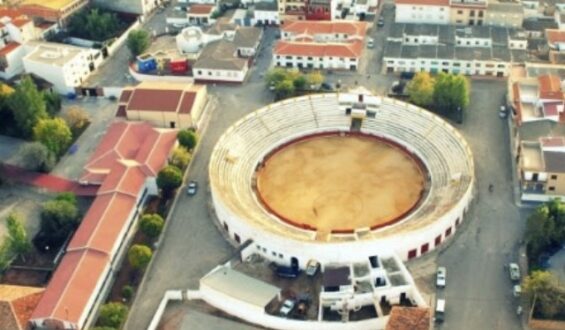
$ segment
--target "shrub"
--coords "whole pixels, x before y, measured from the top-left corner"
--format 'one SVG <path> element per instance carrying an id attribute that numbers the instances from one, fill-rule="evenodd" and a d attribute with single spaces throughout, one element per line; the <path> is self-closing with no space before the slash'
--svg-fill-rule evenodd
<path id="1" fill-rule="evenodd" d="M 134 57 L 139 55 L 149 48 L 150 44 L 150 37 L 148 32 L 144 30 L 135 30 L 130 32 L 127 38 L 127 45 L 130 51 Z"/>
<path id="2" fill-rule="evenodd" d="M 150 248 L 145 245 L 137 244 L 132 246 L 128 252 L 128 260 L 131 266 L 135 269 L 144 269 L 148 265 L 150 261 L 152 256 L 152 252 Z"/>
<path id="3" fill-rule="evenodd" d="M 48 172 L 55 166 L 56 160 L 54 155 L 46 146 L 39 142 L 34 142 L 23 145 L 20 149 L 20 155 L 24 163 L 26 168 L 33 171 Z"/>
<path id="4" fill-rule="evenodd" d="M 122 289 L 121 293 L 123 298 L 127 300 L 129 300 L 132 298 L 133 294 L 133 290 L 132 286 L 128 285 L 125 285 Z"/>
<path id="5" fill-rule="evenodd" d="M 185 130 L 180 130 L 177 136 L 178 141 L 180 145 L 187 149 L 189 151 L 193 150 L 196 145 L 198 141 L 198 137 L 196 133 L 192 130 L 185 129 Z"/>
<path id="6" fill-rule="evenodd" d="M 170 164 L 177 167 L 182 170 L 186 168 L 189 163 L 191 159 L 191 155 L 185 147 L 180 146 L 176 148 L 175 148 L 170 159 Z"/>
<path id="7" fill-rule="evenodd" d="M 78 209 L 76 205 L 68 200 L 60 200 L 54 199 L 43 204 L 41 212 L 41 232 L 35 240 L 37 246 L 42 248 L 46 245 L 53 247 L 57 247 L 61 245 L 78 223 L 79 217 Z M 69 196 L 64 197 L 68 198 Z"/>
<path id="8" fill-rule="evenodd" d="M 55 118 L 51 119 L 41 119 L 33 128 L 34 139 L 42 143 L 56 156 L 61 156 L 69 146 L 72 140 L 72 133 L 66 122 L 61 118 Z"/>
<path id="9" fill-rule="evenodd" d="M 159 236 L 162 231 L 164 224 L 164 220 L 160 215 L 156 214 L 144 214 L 140 221 L 140 229 L 143 234 L 151 238 L 155 238 Z"/>
<path id="10" fill-rule="evenodd" d="M 98 320 L 98 325 L 104 327 L 120 328 L 125 319 L 127 315 L 128 309 L 125 305 L 119 302 L 111 302 L 105 304 L 101 306 L 99 315 Z"/>
<path id="11" fill-rule="evenodd" d="M 157 185 L 162 191 L 166 198 L 176 189 L 181 186 L 182 180 L 182 173 L 180 169 L 172 165 L 168 165 L 159 172 L 157 178 Z"/>

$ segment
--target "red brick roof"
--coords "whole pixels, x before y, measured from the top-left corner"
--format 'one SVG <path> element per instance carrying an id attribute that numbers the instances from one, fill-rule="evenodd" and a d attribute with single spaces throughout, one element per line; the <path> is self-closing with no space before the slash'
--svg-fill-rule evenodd
<path id="1" fill-rule="evenodd" d="M 205 15 L 209 15 L 214 11 L 215 7 L 216 6 L 211 5 L 195 4 L 191 5 L 187 12 L 187 14 Z"/>
<path id="2" fill-rule="evenodd" d="M 430 330 L 430 310 L 426 308 L 412 307 L 404 307 L 394 306 L 391 311 L 388 322 L 385 329 L 388 330 Z"/>
<path id="3" fill-rule="evenodd" d="M 86 307 L 96 293 L 97 286 L 109 269 L 109 257 L 104 253 L 88 249 L 88 250 L 73 251 L 67 252 L 55 272 L 39 303 L 31 316 L 32 320 L 37 321 L 45 319 L 51 320 L 64 320 L 77 325 L 83 322 L 88 310 Z"/>
<path id="4" fill-rule="evenodd" d="M 561 82 L 559 76 L 553 75 L 545 74 L 547 75 L 542 75 L 538 77 L 538 81 L 539 85 L 538 89 L 539 91 L 539 97 L 543 99 L 552 99 L 563 100 L 563 93 L 561 89 Z"/>
<path id="5" fill-rule="evenodd" d="M 306 21 L 298 20 L 296 21 L 292 21 L 282 26 L 282 31 L 299 35 L 303 34 L 312 36 L 318 34 L 347 34 L 351 36 L 356 35 L 361 37 L 365 37 L 368 26 L 365 22 L 343 21 L 329 22 L 331 21 Z"/>
<path id="6" fill-rule="evenodd" d="M 79 228 L 73 237 L 67 248 L 68 251 L 87 249 L 91 249 L 111 255 L 121 241 L 121 236 L 127 229 L 129 222 L 129 216 L 135 206 L 137 198 L 120 193 L 112 193 L 97 197 L 83 219 Z"/>
<path id="7" fill-rule="evenodd" d="M 28 321 L 34 309 L 40 300 L 44 290 L 43 288 L 9 285 L 0 285 L 0 329 L 22 330 L 27 328 Z"/>
<path id="8" fill-rule="evenodd" d="M 349 43 L 311 43 L 295 42 L 279 41 L 276 45 L 274 51 L 276 55 L 286 56 L 286 55 L 314 57 L 327 57 L 350 58 L 358 58 L 361 56 L 363 48 L 363 43 L 360 41 Z"/>
<path id="9" fill-rule="evenodd" d="M 554 29 L 546 29 L 546 35 L 547 39 L 550 44 L 561 43 L 565 43 L 565 31 Z"/>
<path id="10" fill-rule="evenodd" d="M 565 146 L 565 137 L 559 136 L 555 136 L 557 137 L 544 137 L 540 138 L 541 143 L 543 147 L 561 147 Z"/>
<path id="11" fill-rule="evenodd" d="M 1 49 L 0 50 L 0 56 L 4 56 L 8 54 L 22 45 L 16 42 L 9 42 Z"/>
<path id="12" fill-rule="evenodd" d="M 177 112 L 178 105 L 183 93 L 183 90 L 170 90 L 142 89 L 138 88 L 135 89 L 126 109 L 129 110 L 150 111 Z"/>

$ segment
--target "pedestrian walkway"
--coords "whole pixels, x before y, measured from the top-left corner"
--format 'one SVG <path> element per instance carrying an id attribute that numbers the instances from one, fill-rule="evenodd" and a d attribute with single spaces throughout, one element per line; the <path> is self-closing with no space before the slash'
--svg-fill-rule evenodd
<path id="1" fill-rule="evenodd" d="M 79 196 L 83 196 L 87 197 L 96 196 L 98 188 L 98 186 L 88 185 L 81 185 L 77 182 L 53 175 L 43 173 L 33 172 L 17 166 L 6 164 L 0 164 L 0 171 L 4 178 L 20 183 L 30 185 L 36 187 L 45 189 L 49 191 L 58 193 L 65 192 L 72 192 Z"/>

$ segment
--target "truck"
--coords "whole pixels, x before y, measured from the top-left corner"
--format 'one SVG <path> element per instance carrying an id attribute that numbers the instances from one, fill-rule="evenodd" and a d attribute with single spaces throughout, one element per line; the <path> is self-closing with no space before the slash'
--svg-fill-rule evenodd
<path id="1" fill-rule="evenodd" d="M 440 323 L 441 323 L 444 321 L 445 315 L 445 311 L 446 303 L 445 299 L 438 299 L 436 303 L 435 315 L 434 318 L 435 322 Z"/>

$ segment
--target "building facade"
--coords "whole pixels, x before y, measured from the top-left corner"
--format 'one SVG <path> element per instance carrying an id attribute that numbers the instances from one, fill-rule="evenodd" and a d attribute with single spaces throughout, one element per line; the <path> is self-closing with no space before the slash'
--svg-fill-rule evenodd
<path id="1" fill-rule="evenodd" d="M 162 0 L 94 0 L 94 4 L 102 8 L 108 9 L 114 11 L 125 13 L 141 15 L 147 15 L 157 7 Z"/>
<path id="2" fill-rule="evenodd" d="M 68 17 L 85 7 L 90 2 L 87 0 L 24 0 L 20 3 L 19 7 L 22 12 L 30 17 L 40 21 L 44 21 L 54 23 L 58 23 L 63 26 L 66 22 Z"/>
<path id="3" fill-rule="evenodd" d="M 450 21 L 450 7 L 449 0 L 428 0 L 424 1 L 410 0 L 395 0 L 396 9 L 395 12 L 395 22 L 400 23 L 420 23 L 443 24 L 448 24 Z"/>

